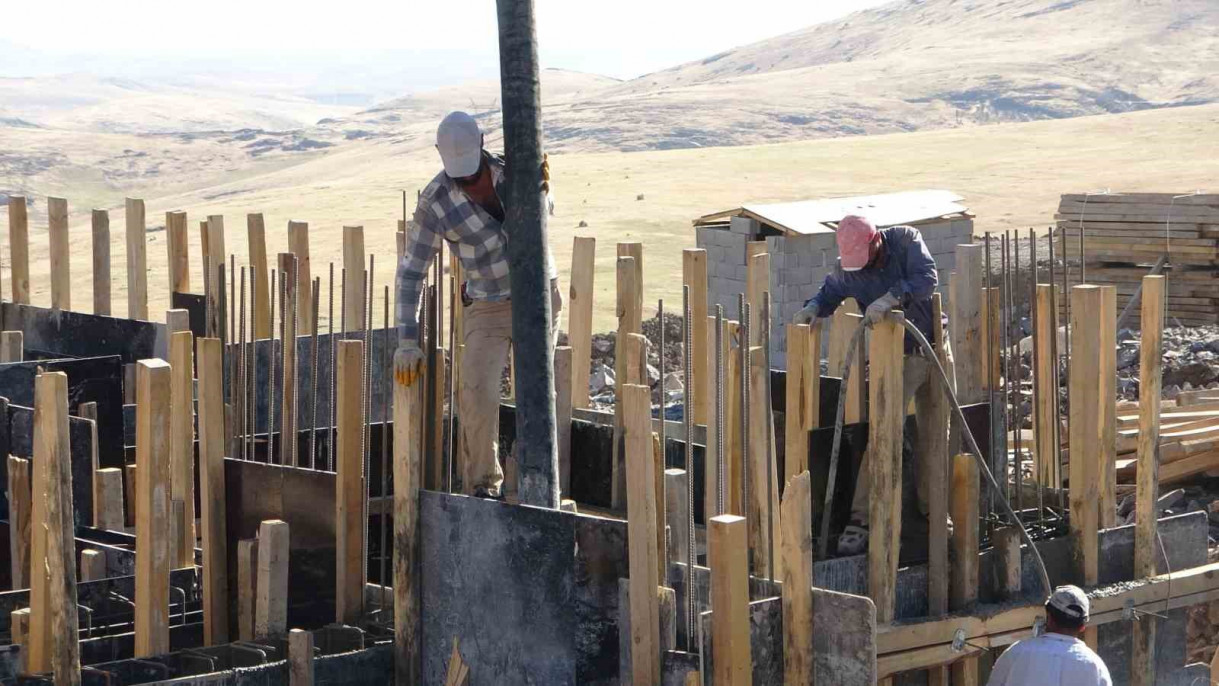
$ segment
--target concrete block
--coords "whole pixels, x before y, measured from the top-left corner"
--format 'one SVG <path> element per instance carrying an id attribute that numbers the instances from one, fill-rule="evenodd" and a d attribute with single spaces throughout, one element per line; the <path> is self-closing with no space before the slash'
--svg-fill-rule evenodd
<path id="1" fill-rule="evenodd" d="M 746 236 L 756 235 L 760 229 L 758 222 L 754 220 L 744 217 L 732 217 L 730 223 L 730 230 L 732 233 Z"/>

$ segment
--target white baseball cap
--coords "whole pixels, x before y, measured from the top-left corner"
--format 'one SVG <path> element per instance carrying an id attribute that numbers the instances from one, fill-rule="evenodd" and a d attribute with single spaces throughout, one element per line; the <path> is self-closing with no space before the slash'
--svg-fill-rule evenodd
<path id="1" fill-rule="evenodd" d="M 471 176 L 478 172 L 481 162 L 482 133 L 475 119 L 465 112 L 455 111 L 444 117 L 438 128 L 436 145 L 442 159 L 446 174 L 451 178 L 458 178 Z"/>
<path id="2" fill-rule="evenodd" d="M 1090 604 L 1086 595 L 1079 587 L 1072 585 L 1064 585 L 1056 588 L 1049 599 L 1048 604 L 1069 617 L 1087 622 L 1089 618 Z"/>

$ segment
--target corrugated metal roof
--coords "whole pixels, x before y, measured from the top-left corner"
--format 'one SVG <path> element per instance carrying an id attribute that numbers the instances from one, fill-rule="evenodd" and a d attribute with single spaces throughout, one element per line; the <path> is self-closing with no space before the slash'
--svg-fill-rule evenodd
<path id="1" fill-rule="evenodd" d="M 894 193 L 771 204 L 751 204 L 701 217 L 694 221 L 695 226 L 720 223 L 734 216 L 744 216 L 786 232 L 805 235 L 834 232 L 834 225 L 846 214 L 860 214 L 869 218 L 879 227 L 910 223 L 947 216 L 968 213 L 968 208 L 960 203 L 963 197 L 946 190 L 920 190 Z"/>

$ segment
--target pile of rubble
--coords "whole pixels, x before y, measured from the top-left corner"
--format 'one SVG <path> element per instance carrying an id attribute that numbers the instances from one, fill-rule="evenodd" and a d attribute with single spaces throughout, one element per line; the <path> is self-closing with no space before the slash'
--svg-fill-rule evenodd
<path id="1" fill-rule="evenodd" d="M 1219 325 L 1203 326 L 1177 326 L 1166 328 L 1163 337 L 1163 361 L 1162 392 L 1164 399 L 1175 399 L 1180 392 L 1205 388 L 1219 388 Z M 1118 334 L 1119 347 L 1117 357 L 1119 398 L 1125 400 L 1138 400 L 1140 342 L 1138 333 L 1123 328 Z"/>
<path id="2" fill-rule="evenodd" d="M 680 404 L 684 387 L 684 376 L 682 365 L 683 317 L 676 315 L 666 314 L 664 318 L 664 355 L 662 364 L 660 346 L 660 322 L 657 316 L 642 322 L 642 332 L 649 342 L 647 361 L 648 376 L 653 396 L 653 404 L 658 407 L 663 400 L 667 414 L 680 416 L 680 407 L 673 407 L 674 403 Z M 589 388 L 592 409 L 611 410 L 614 404 L 616 383 L 614 368 L 617 332 L 593 334 L 592 343 Z"/>

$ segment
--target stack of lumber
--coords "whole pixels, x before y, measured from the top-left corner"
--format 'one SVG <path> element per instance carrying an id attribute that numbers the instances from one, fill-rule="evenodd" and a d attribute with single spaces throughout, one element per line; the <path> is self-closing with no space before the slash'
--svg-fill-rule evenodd
<path id="1" fill-rule="evenodd" d="M 1073 261 L 1078 260 L 1081 232 L 1083 237 L 1088 283 L 1117 286 L 1119 310 L 1126 305 L 1151 267 L 1168 252 L 1168 299 L 1166 316 L 1187 325 L 1219 323 L 1219 240 L 1219 195 L 1193 195 L 1179 197 L 1166 193 L 1129 193 L 1099 195 L 1063 194 L 1056 216 L 1057 226 L 1067 237 L 1067 256 Z M 1137 325 L 1138 310 L 1131 310 L 1130 324 Z"/>
<path id="2" fill-rule="evenodd" d="M 1219 475 L 1219 400 L 1207 395 L 1189 396 L 1185 403 L 1166 401 L 1161 404 L 1159 449 L 1160 455 L 1159 478 L 1161 485 L 1171 485 L 1201 475 Z M 1117 458 L 1118 483 L 1134 483 L 1137 472 L 1137 451 L 1139 435 L 1137 404 L 1123 404 L 1118 407 Z"/>

